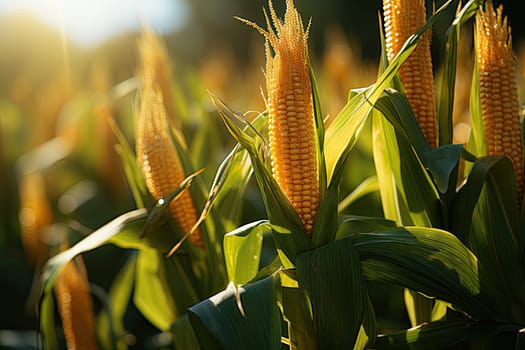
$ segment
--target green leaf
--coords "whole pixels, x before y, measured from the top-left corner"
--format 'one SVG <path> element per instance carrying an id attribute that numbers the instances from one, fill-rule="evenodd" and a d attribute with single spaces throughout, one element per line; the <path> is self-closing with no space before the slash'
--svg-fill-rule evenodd
<path id="1" fill-rule="evenodd" d="M 456 204 L 453 210 L 455 214 L 453 224 L 458 234 L 478 257 L 487 272 L 484 276 L 487 286 L 491 287 L 492 303 L 498 306 L 499 316 L 505 320 L 521 320 L 525 314 L 525 298 L 520 291 L 525 289 L 525 275 L 519 252 L 522 239 L 519 235 L 516 190 L 516 182 L 511 161 L 505 157 L 486 157 L 478 160 L 473 166 L 469 177 L 465 185 L 458 192 Z M 504 303 L 499 301 L 503 299 Z"/>
<path id="2" fill-rule="evenodd" d="M 376 231 L 388 228 L 393 228 L 397 226 L 394 221 L 382 218 L 370 217 L 354 215 L 346 215 L 341 218 L 339 225 L 337 237 L 339 239 L 351 236 L 358 233 L 363 233 Z"/>
<path id="3" fill-rule="evenodd" d="M 114 348 L 120 350 L 128 349 L 124 339 L 126 332 L 124 325 L 124 316 L 131 298 L 134 281 L 136 262 L 136 256 L 132 255 L 118 274 L 113 280 L 109 294 L 109 304 L 107 308 L 101 310 L 98 316 L 97 325 L 97 334 L 104 348 Z"/>
<path id="4" fill-rule="evenodd" d="M 334 240 L 336 236 L 338 224 L 339 185 L 339 181 L 332 181 L 329 185 L 321 202 L 318 210 L 312 231 L 312 243 L 313 247 L 318 247 Z"/>
<path id="5" fill-rule="evenodd" d="M 391 156 L 389 150 L 391 146 L 397 148 L 394 129 L 391 125 L 388 125 L 386 120 L 376 111 L 373 116 L 373 155 L 376 172 L 379 185 L 381 202 L 385 218 L 402 224 L 405 218 L 403 218 L 400 205 L 403 204 L 398 197 L 398 192 L 391 162 Z"/>
<path id="6" fill-rule="evenodd" d="M 52 293 L 46 293 L 41 296 L 39 307 L 39 312 L 38 314 L 40 331 L 44 339 L 44 344 L 46 349 L 58 349 L 59 345 L 57 337 L 55 322 L 55 305 Z"/>
<path id="7" fill-rule="evenodd" d="M 518 224 L 516 202 L 517 204 L 516 191 L 516 181 L 512 165 L 508 158 L 500 156 L 496 157 L 487 157 L 478 159 L 473 165 L 467 181 L 459 188 L 454 205 L 452 208 L 452 228 L 455 234 L 463 240 L 467 242 L 469 233 L 475 223 L 472 218 L 475 209 L 478 204 L 478 200 L 485 186 L 490 186 L 492 192 L 501 198 L 498 201 L 502 211 L 506 213 L 507 218 L 502 219 L 503 226 L 497 227 L 498 231 L 504 226 L 508 232 L 518 232 Z M 480 229 L 486 225 L 479 223 L 475 225 Z M 490 213 L 488 219 L 494 216 Z M 515 235 L 513 239 L 518 239 Z"/>
<path id="8" fill-rule="evenodd" d="M 358 336 L 364 318 L 365 308 L 369 306 L 364 277 L 361 274 L 361 268 L 357 252 L 348 240 L 340 240 L 301 254 L 297 257 L 297 277 L 299 284 L 299 290 L 305 294 L 310 305 L 312 314 L 316 341 L 318 349 L 348 349 L 353 348 Z M 369 338 L 374 338 L 376 334 L 368 334 Z"/>
<path id="9" fill-rule="evenodd" d="M 145 200 L 151 197 L 147 189 L 146 184 L 139 166 L 138 165 L 135 155 L 130 146 L 125 136 L 112 118 L 109 118 L 108 121 L 116 137 L 119 144 L 115 146 L 115 149 L 120 158 L 125 175 L 137 207 L 142 208 L 146 207 Z"/>
<path id="10" fill-rule="evenodd" d="M 367 96 L 375 94 L 371 97 L 375 97 L 377 84 L 366 89 L 354 90 L 349 100 L 332 122 L 326 130 L 324 148 L 328 183 L 338 182 L 332 179 L 336 169 L 342 168 L 345 161 L 351 149 L 355 146 L 358 136 L 363 129 L 367 118 L 375 100 L 369 101 Z"/>
<path id="11" fill-rule="evenodd" d="M 210 191 L 209 202 L 210 198 L 216 202 L 215 209 L 225 231 L 230 231 L 237 227 L 241 220 L 241 216 L 243 207 L 244 191 L 247 184 L 251 177 L 252 169 L 248 152 L 240 149 L 238 143 L 217 169 Z M 211 197 L 215 194 L 216 198 Z"/>
<path id="12" fill-rule="evenodd" d="M 130 211 L 121 215 L 98 229 L 69 249 L 58 254 L 50 259 L 44 267 L 42 276 L 43 282 L 43 292 L 47 293 L 50 290 L 57 275 L 65 264 L 70 261 L 77 255 L 87 251 L 95 249 L 109 242 L 114 243 L 124 248 L 134 248 L 138 249 L 154 247 L 160 250 L 165 251 L 172 243 L 173 237 L 170 232 L 166 231 L 164 235 L 156 234 L 143 238 L 143 234 L 147 225 L 151 225 L 157 227 L 157 223 L 161 220 L 162 214 L 171 200 L 178 197 L 185 188 L 189 187 L 193 179 L 198 173 L 189 176 L 182 182 L 179 188 L 174 191 L 165 199 L 158 201 L 156 206 L 149 212 L 143 208 Z"/>
<path id="13" fill-rule="evenodd" d="M 172 335 L 173 333 L 173 341 L 176 349 L 186 349 L 188 350 L 193 349 L 198 350 L 200 349 L 197 337 L 194 332 L 190 322 L 187 314 L 185 314 L 178 318 L 177 318 L 176 322 L 172 325 L 171 330 Z"/>
<path id="14" fill-rule="evenodd" d="M 381 116 L 374 113 L 373 125 L 374 131 L 374 140 L 373 149 L 377 175 L 380 186 L 380 193 L 384 214 L 387 219 L 394 220 L 400 225 L 415 225 L 429 227 L 440 227 L 442 223 L 442 217 L 440 197 L 426 170 L 414 150 L 406 139 L 396 134 L 394 127 L 386 122 Z"/>
<path id="15" fill-rule="evenodd" d="M 63 267 L 77 255 L 87 251 L 95 249 L 102 245 L 115 236 L 119 234 L 123 234 L 129 231 L 136 232 L 141 232 L 147 217 L 147 210 L 142 208 L 125 213 L 103 226 L 69 249 L 60 253 L 48 260 L 44 267 L 42 275 L 43 285 L 43 291 L 49 293 L 56 277 Z"/>
<path id="16" fill-rule="evenodd" d="M 164 259 L 163 255 L 152 249 L 145 249 L 138 252 L 136 267 L 134 293 L 133 299 L 134 303 L 144 317 L 156 327 L 163 331 L 169 330 L 171 325 L 176 319 L 173 302 L 167 294 L 161 280 L 160 271 L 161 259 Z"/>
<path id="17" fill-rule="evenodd" d="M 485 301 L 480 294 L 482 293 L 480 282 L 478 261 L 475 255 L 453 235 L 443 230 L 421 227 L 405 227 L 360 234 L 350 238 L 361 257 L 363 273 L 367 279 L 395 284 L 450 303 L 454 308 L 475 317 L 488 318 L 495 316 L 491 305 L 484 305 Z"/>
<path id="18" fill-rule="evenodd" d="M 438 190 L 442 195 L 455 190 L 456 185 L 457 171 L 459 164 L 461 153 L 462 155 L 463 145 L 459 144 L 451 144 L 449 145 L 444 145 L 440 147 L 431 149 L 428 153 L 422 155 L 422 161 L 430 172 L 433 180 Z"/>
<path id="19" fill-rule="evenodd" d="M 480 338 L 507 332 L 517 331 L 520 325 L 501 324 L 489 322 L 478 322 L 468 319 L 459 319 L 433 322 L 406 330 L 398 333 L 382 335 L 378 336 L 375 346 L 379 349 L 385 348 L 390 349 L 410 349 L 414 350 L 441 349 L 447 349 L 464 342 L 476 338 Z"/>
<path id="20" fill-rule="evenodd" d="M 364 180 L 349 194 L 343 199 L 339 202 L 338 209 L 339 213 L 343 212 L 347 208 L 358 200 L 371 193 L 379 191 L 379 184 L 376 176 L 370 176 Z"/>
<path id="21" fill-rule="evenodd" d="M 188 254 L 176 254 L 168 258 L 164 258 L 160 260 L 159 278 L 167 294 L 170 294 L 170 299 L 173 303 L 174 311 L 178 317 L 184 314 L 188 308 L 216 291 L 216 285 L 208 282 L 213 276 L 206 275 L 206 273 L 210 274 L 215 272 L 205 271 L 202 263 L 193 256 Z M 223 278 L 221 286 L 222 288 L 226 283 Z"/>
<path id="22" fill-rule="evenodd" d="M 445 145 L 441 147 L 431 149 L 428 145 L 410 106 L 406 96 L 394 90 L 387 89 L 382 97 L 379 98 L 375 106 L 387 119 L 396 129 L 396 133 L 403 136 L 412 146 L 417 156 L 421 161 L 426 169 L 430 171 L 433 180 L 439 192 L 443 194 L 448 192 L 450 187 L 454 190 L 456 179 L 451 177 L 458 166 L 462 148 L 462 145 Z"/>
<path id="23" fill-rule="evenodd" d="M 281 297 L 280 299 L 285 320 L 288 325 L 288 330 L 287 343 L 292 344 L 298 349 L 315 349 L 315 334 L 313 328 L 313 324 L 310 309 L 305 306 L 305 299 L 298 287 L 297 281 L 289 276 L 291 270 L 284 270 L 280 272 L 281 278 Z"/>
<path id="24" fill-rule="evenodd" d="M 404 289 L 404 298 L 405 304 L 410 321 L 411 325 L 416 326 L 428 322 L 432 321 L 432 314 L 433 304 L 434 300 L 426 297 L 418 293 L 408 289 Z"/>
<path id="25" fill-rule="evenodd" d="M 315 124 L 315 128 L 317 135 L 315 142 L 316 148 L 316 156 L 318 168 L 319 190 L 320 198 L 324 198 L 324 192 L 327 187 L 327 183 L 326 166 L 324 152 L 324 135 L 325 131 L 324 124 L 324 115 L 322 114 L 321 105 L 317 84 L 313 70 L 309 64 L 310 68 L 310 77 L 312 89 L 312 97 L 314 109 Z"/>
<path id="26" fill-rule="evenodd" d="M 261 256 L 261 251 L 263 236 L 265 232 L 271 232 L 271 227 L 267 221 L 261 220 L 242 226 L 235 230 L 225 235 L 224 240 L 224 253 L 229 279 L 236 285 L 245 284 L 253 279 L 257 274 L 259 267 L 259 263 Z"/>
<path id="27" fill-rule="evenodd" d="M 231 283 L 227 289 L 210 298 L 199 303 L 188 310 L 188 315 L 195 334 L 199 335 L 197 339 L 202 349 L 226 349 L 230 350 L 259 349 L 277 350 L 281 349 L 281 322 L 276 297 L 276 277 L 271 276 L 259 281 L 242 286 L 236 289 Z"/>
<path id="28" fill-rule="evenodd" d="M 479 77 L 479 70 L 477 64 L 477 59 L 475 56 L 474 61 L 474 67 L 473 71 L 470 95 L 470 102 L 471 130 L 467 147 L 468 151 L 478 157 L 486 155 L 486 147 L 483 124 L 480 94 Z"/>
<path id="29" fill-rule="evenodd" d="M 456 75 L 457 55 L 457 50 L 459 43 L 461 26 L 467 22 L 476 12 L 477 8 L 484 2 L 481 0 L 470 0 L 459 12 L 452 23 L 447 30 L 446 35 L 446 42 L 443 66 L 438 91 L 438 102 L 439 140 L 439 145 L 444 146 L 452 143 L 453 137 L 452 119 L 453 113 Z"/>
<path id="30" fill-rule="evenodd" d="M 430 150 L 424 135 L 411 108 L 410 104 L 405 95 L 393 89 L 385 89 L 384 93 L 377 101 L 374 107 L 379 110 L 394 127 L 397 133 L 403 136 L 411 144 L 418 154 L 424 154 Z"/>

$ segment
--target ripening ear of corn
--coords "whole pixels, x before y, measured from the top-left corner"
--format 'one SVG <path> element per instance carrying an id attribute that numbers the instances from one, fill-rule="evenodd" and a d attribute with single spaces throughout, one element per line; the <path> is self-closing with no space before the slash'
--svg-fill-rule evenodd
<path id="1" fill-rule="evenodd" d="M 166 48 L 163 42 L 148 28 L 144 28 L 142 35 L 138 43 L 139 52 L 141 64 L 141 77 L 144 83 L 153 82 L 159 86 L 162 93 L 165 108 L 168 117 L 173 126 L 181 130 L 182 126 L 180 121 L 176 116 L 174 105 L 172 83 L 171 79 L 172 75 L 172 68 Z"/>
<path id="2" fill-rule="evenodd" d="M 54 288 L 57 301 L 58 309 L 61 319 L 68 350 L 87 350 L 98 349 L 96 335 L 92 301 L 86 271 L 81 258 L 79 257 L 67 264 L 57 277 Z"/>
<path id="3" fill-rule="evenodd" d="M 48 257 L 48 251 L 49 247 L 45 240 L 45 231 L 53 222 L 53 214 L 47 196 L 45 189 L 45 185 L 43 175 L 37 172 L 31 172 L 23 175 L 20 179 L 20 208 L 19 219 L 21 227 L 21 237 L 26 255 L 32 264 L 40 268 Z"/>
<path id="4" fill-rule="evenodd" d="M 516 173 L 518 196 L 518 203 L 521 203 L 523 187 L 523 162 L 521 132 L 520 113 L 517 85 L 517 62 L 512 50 L 511 31 L 506 18 L 502 16 L 503 9 L 501 5 L 495 10 L 491 1 L 486 3 L 484 11 L 481 6 L 476 16 L 475 29 L 475 45 L 479 76 L 480 97 L 487 155 L 505 155 L 511 159 Z"/>
<path id="5" fill-rule="evenodd" d="M 409 102 L 426 139 L 430 147 L 435 147 L 437 142 L 437 125 L 435 101 L 434 83 L 430 50 L 431 31 L 427 30 L 421 38 L 417 46 L 400 68 L 399 74 Z M 391 61 L 400 50 L 407 39 L 418 31 L 426 22 L 426 12 L 424 0 L 383 0 L 385 35 L 388 60 Z"/>
<path id="6" fill-rule="evenodd" d="M 156 200 L 163 198 L 179 187 L 185 176 L 184 170 L 175 145 L 170 133 L 170 123 L 175 122 L 178 131 L 183 130 L 179 120 L 174 118 L 173 111 L 171 83 L 171 68 L 166 50 L 159 39 L 150 30 L 145 30 L 139 44 L 139 50 L 141 62 L 140 76 L 142 80 L 140 92 L 140 105 L 137 118 L 136 137 L 136 155 L 146 181 L 147 188 Z M 170 203 L 169 208 L 169 213 L 184 233 L 190 231 L 197 220 L 197 213 L 190 192 L 186 189 L 177 200 Z M 202 248 L 204 247 L 200 230 L 197 228 L 189 237 L 190 242 Z M 178 137 L 176 142 L 184 142 L 182 138 Z"/>
<path id="7" fill-rule="evenodd" d="M 159 85 L 147 84 L 141 89 L 136 134 L 136 155 L 146 181 L 147 188 L 155 199 L 162 199 L 178 188 L 185 178 L 184 169 L 170 134 L 168 121 L 161 91 Z M 184 233 L 190 231 L 197 220 L 197 213 L 189 190 L 184 190 L 178 199 L 169 203 L 169 213 Z M 204 247 L 200 231 L 198 228 L 188 237 L 191 242 L 200 247 Z"/>
<path id="8" fill-rule="evenodd" d="M 266 73 L 267 105 L 269 116 L 269 135 L 270 153 L 273 176 L 289 200 L 300 218 L 307 233 L 311 234 L 320 199 L 318 174 L 315 143 L 316 136 L 307 44 L 308 32 L 304 30 L 303 24 L 292 0 L 287 0 L 284 22 L 277 17 L 270 0 L 269 5 L 271 17 L 275 31 L 266 13 L 267 31 L 248 21 L 244 21 L 255 28 L 266 37 Z"/>

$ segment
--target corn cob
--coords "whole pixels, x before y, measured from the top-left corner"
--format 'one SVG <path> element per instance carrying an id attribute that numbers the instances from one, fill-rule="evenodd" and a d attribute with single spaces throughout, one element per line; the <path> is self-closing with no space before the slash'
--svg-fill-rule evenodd
<path id="1" fill-rule="evenodd" d="M 430 45 L 431 37 L 428 29 L 421 38 L 417 46 L 400 68 L 399 73 L 408 100 L 426 139 L 430 147 L 435 147 L 437 142 L 437 123 L 436 116 L 434 84 L 430 51 Z M 418 31 L 426 23 L 426 13 L 424 0 L 383 0 L 385 35 L 388 60 L 391 61 L 400 50 L 407 39 Z"/>
<path id="2" fill-rule="evenodd" d="M 23 175 L 20 180 L 20 208 L 19 219 L 21 227 L 21 237 L 27 259 L 37 267 L 41 267 L 48 257 L 48 251 L 49 247 L 45 239 L 45 231 L 49 225 L 53 224 L 53 214 L 46 194 L 44 180 L 41 174 L 36 172 L 32 172 Z"/>
<path id="3" fill-rule="evenodd" d="M 136 133 L 136 150 L 137 160 L 140 165 L 145 178 L 147 187 L 154 198 L 158 200 L 167 196 L 179 186 L 186 176 L 175 146 L 169 132 L 169 126 L 160 86 L 152 84 L 146 84 L 141 91 Z M 183 232 L 188 232 L 197 221 L 197 214 L 189 190 L 184 190 L 180 197 L 169 205 L 169 213 Z M 204 247 L 200 231 L 198 228 L 188 237 L 191 242 L 200 247 Z"/>
<path id="4" fill-rule="evenodd" d="M 158 84 L 162 93 L 164 104 L 168 118 L 173 125 L 181 131 L 182 127 L 180 120 L 176 116 L 174 108 L 174 97 L 171 78 L 172 76 L 172 68 L 166 48 L 162 41 L 150 30 L 145 28 L 138 43 L 141 66 L 141 76 L 145 85 L 151 82 Z"/>
<path id="5" fill-rule="evenodd" d="M 273 175 L 300 218 L 306 231 L 310 236 L 319 204 L 319 186 L 315 142 L 316 136 L 307 46 L 308 32 L 304 30 L 303 24 L 292 0 L 286 0 L 286 9 L 284 22 L 278 18 L 270 0 L 269 5 L 274 30 L 266 13 L 265 14 L 268 32 L 248 20 L 241 20 L 257 29 L 266 39 L 266 69 L 267 107 L 269 114 L 269 133 L 270 155 Z"/>
<path id="6" fill-rule="evenodd" d="M 95 325 L 91 295 L 89 291 L 89 284 L 86 271 L 81 259 L 77 257 L 77 260 L 68 263 L 57 277 L 54 288 L 58 306 L 68 350 L 83 349 L 89 350 L 98 348 L 96 337 Z"/>
<path id="7" fill-rule="evenodd" d="M 98 156 L 96 159 L 96 165 L 100 174 L 110 189 L 116 196 L 120 195 L 125 186 L 124 181 L 119 164 L 119 159 L 114 147 L 117 142 L 110 123 L 113 118 L 114 109 L 108 101 L 103 101 L 95 106 L 93 111 L 94 115 L 97 135 L 96 135 L 99 141 L 99 146 L 97 150 Z"/>
<path id="8" fill-rule="evenodd" d="M 518 194 L 518 201 L 521 202 L 523 187 L 523 166 L 520 113 L 517 84 L 517 62 L 512 50 L 511 29 L 502 13 L 503 9 L 501 5 L 495 10 L 491 1 L 487 1 L 485 9 L 480 8 L 476 16 L 475 29 L 475 46 L 479 75 L 480 97 L 487 155 L 505 155 L 511 159 L 516 173 Z"/>

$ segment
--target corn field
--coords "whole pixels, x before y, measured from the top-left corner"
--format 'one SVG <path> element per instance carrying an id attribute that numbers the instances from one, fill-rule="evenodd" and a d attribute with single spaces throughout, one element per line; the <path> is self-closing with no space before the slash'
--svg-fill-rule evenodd
<path id="1" fill-rule="evenodd" d="M 380 58 L 372 64 L 359 59 L 355 48 L 339 30 L 328 31 L 322 56 L 312 54 L 310 34 L 317 18 L 303 15 L 299 0 L 272 0 L 261 4 L 263 23 L 230 14 L 240 30 L 257 34 L 255 51 L 260 57 L 241 73 L 231 55 L 221 53 L 197 63 L 181 64 L 169 49 L 166 40 L 145 24 L 135 42 L 134 75 L 118 76 L 103 59 L 93 62 L 83 84 L 73 87 L 68 75 L 55 74 L 39 87 L 30 87 L 21 75 L 0 100 L 0 290 L 4 316 L 0 329 L 0 349 L 321 349 L 525 349 L 525 236 L 523 112 L 523 53 L 515 52 L 506 8 L 489 0 L 447 1 L 441 7 L 424 0 L 382 0 L 378 13 Z M 18 317 L 34 323 L 32 330 L 16 325 Z M 437 55 L 432 41 L 445 43 Z M 438 23 L 447 30 L 432 31 Z M 23 298 L 23 306 L 11 301 Z"/>

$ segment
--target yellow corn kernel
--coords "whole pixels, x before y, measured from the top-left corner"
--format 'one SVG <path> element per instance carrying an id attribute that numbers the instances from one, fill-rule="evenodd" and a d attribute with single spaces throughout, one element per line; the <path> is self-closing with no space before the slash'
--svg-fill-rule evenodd
<path id="1" fill-rule="evenodd" d="M 28 260 L 36 266 L 41 267 L 48 257 L 49 245 L 46 243 L 45 234 L 46 229 L 53 223 L 53 214 L 46 193 L 43 175 L 37 172 L 31 172 L 23 175 L 20 179 L 20 208 L 19 219 L 21 227 L 21 237 L 25 252 Z"/>
<path id="2" fill-rule="evenodd" d="M 517 84 L 517 62 L 512 50 L 511 29 L 502 13 L 504 9 L 501 5 L 495 10 L 491 1 L 486 3 L 485 9 L 480 8 L 476 16 L 475 29 L 475 46 L 479 75 L 480 97 L 487 155 L 505 155 L 512 160 L 517 177 L 518 199 L 521 203 L 523 187 L 523 166 L 520 113 Z"/>
<path id="3" fill-rule="evenodd" d="M 80 257 L 75 260 L 68 263 L 57 277 L 54 289 L 57 301 L 58 309 L 61 319 L 68 350 L 81 349 L 89 350 L 98 348 L 96 337 L 95 324 L 93 311 L 93 307 L 86 270 Z"/>
<path id="4" fill-rule="evenodd" d="M 136 150 L 137 160 L 141 168 L 146 181 L 147 188 L 155 199 L 162 199 L 178 188 L 185 177 L 184 171 L 177 151 L 170 134 L 168 121 L 160 87 L 156 85 L 146 85 L 141 90 L 136 132 Z M 184 190 L 180 197 L 169 205 L 169 213 L 184 233 L 189 231 L 197 221 L 197 214 L 189 190 Z M 191 242 L 200 247 L 204 247 L 200 231 L 198 228 L 188 237 Z"/>
<path id="5" fill-rule="evenodd" d="M 171 123 L 181 131 L 182 127 L 180 120 L 176 116 L 174 108 L 174 96 L 172 86 L 172 68 L 166 48 L 164 44 L 151 30 L 144 28 L 143 32 L 138 44 L 141 66 L 141 70 L 140 74 L 144 84 L 150 84 L 152 81 L 160 86 L 167 115 Z"/>
<path id="6" fill-rule="evenodd" d="M 293 0 L 286 0 L 286 10 L 283 22 L 278 18 L 270 1 L 269 6 L 274 29 L 266 15 L 267 31 L 250 22 L 243 20 L 263 34 L 266 39 L 266 72 L 267 106 L 269 114 L 269 133 L 270 155 L 273 175 L 287 197 L 300 218 L 307 233 L 311 234 L 315 218 L 319 205 L 319 186 L 315 142 L 316 136 L 307 46 L 308 32 L 304 30 L 303 23 L 294 5 Z"/>
<path id="7" fill-rule="evenodd" d="M 418 43 L 415 49 L 400 68 L 399 74 L 409 102 L 426 139 L 430 147 L 435 147 L 437 142 L 437 120 L 436 116 L 434 84 L 430 51 L 431 31 L 427 30 Z M 389 62 L 400 50 L 407 39 L 418 31 L 426 22 L 426 12 L 424 0 L 383 0 L 384 20 L 387 54 Z"/>

